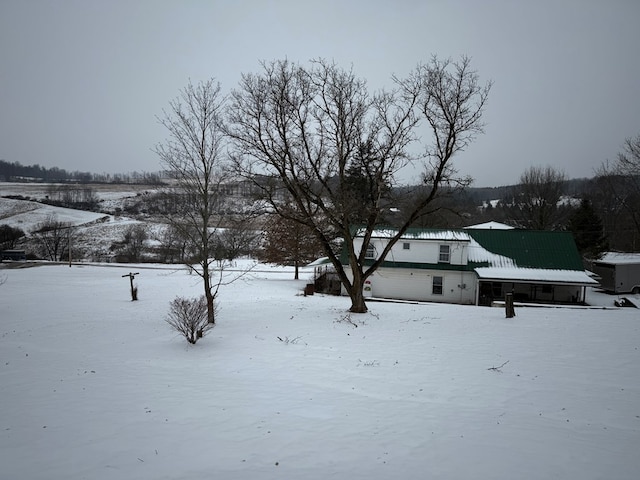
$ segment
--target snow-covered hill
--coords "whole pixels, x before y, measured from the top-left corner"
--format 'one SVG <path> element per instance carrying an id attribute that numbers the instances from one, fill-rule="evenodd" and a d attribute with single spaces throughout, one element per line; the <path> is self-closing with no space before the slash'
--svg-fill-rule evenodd
<path id="1" fill-rule="evenodd" d="M 5 197 L 10 196 L 41 200 L 47 198 L 47 184 L 28 184 L 0 183 L 0 223 L 23 230 L 27 235 L 21 246 L 29 253 L 36 248 L 35 243 L 28 238 L 31 233 L 49 219 L 74 226 L 72 242 L 75 256 L 81 255 L 81 260 L 105 260 L 114 255 L 109 250 L 113 243 L 122 239 L 125 229 L 130 225 L 146 221 L 124 216 L 59 207 L 32 200 Z M 142 186 L 122 185 L 124 186 L 102 186 L 97 194 L 102 208 L 107 211 L 121 210 L 122 205 L 129 199 L 137 197 L 140 193 Z M 154 225 L 149 224 L 151 231 Z"/>
<path id="2" fill-rule="evenodd" d="M 100 213 L 86 211 L 54 206 L 32 201 L 11 199 L 7 198 L 0 198 L 0 223 L 20 228 L 26 232 L 31 232 L 40 224 L 44 222 L 52 216 L 61 222 L 75 226 L 80 226 L 90 224 L 98 220 L 110 217 Z"/>

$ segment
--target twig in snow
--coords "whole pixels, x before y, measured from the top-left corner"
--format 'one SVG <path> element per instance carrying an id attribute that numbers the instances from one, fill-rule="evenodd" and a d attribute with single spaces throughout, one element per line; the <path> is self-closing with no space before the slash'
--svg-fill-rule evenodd
<path id="1" fill-rule="evenodd" d="M 291 339 L 287 336 L 284 337 L 284 339 L 279 336 L 277 336 L 278 340 L 284 343 L 285 344 L 296 344 L 301 337 L 299 336 Z"/>
<path id="2" fill-rule="evenodd" d="M 510 362 L 508 360 L 504 362 L 504 363 L 497 367 L 491 367 L 486 370 L 492 371 L 501 372 L 502 372 L 502 367 L 503 367 Z"/>
<path id="3" fill-rule="evenodd" d="M 360 358 L 358 361 L 358 366 L 360 366 L 361 365 L 366 367 L 379 366 L 380 364 L 379 362 L 375 360 L 369 361 L 365 361 L 363 362 Z"/>
<path id="4" fill-rule="evenodd" d="M 341 322 L 347 323 L 355 327 L 356 328 L 358 328 L 358 324 L 352 319 L 351 314 L 352 313 L 347 313 L 347 314 L 336 321 L 339 323 L 343 323 Z M 359 321 L 360 325 L 365 325 L 364 321 Z"/>

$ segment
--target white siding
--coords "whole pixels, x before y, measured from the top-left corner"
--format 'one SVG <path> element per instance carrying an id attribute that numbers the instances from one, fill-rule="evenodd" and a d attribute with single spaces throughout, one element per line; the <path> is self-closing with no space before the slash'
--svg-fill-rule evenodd
<path id="1" fill-rule="evenodd" d="M 446 270 L 432 270 L 401 268 L 380 268 L 369 278 L 371 290 L 366 292 L 366 296 L 395 299 L 465 304 L 475 304 L 476 277 L 474 272 L 466 272 Z M 433 276 L 443 276 L 443 295 L 432 295 Z M 353 278 L 348 267 L 346 271 L 349 277 Z"/>
<path id="2" fill-rule="evenodd" d="M 439 259 L 440 245 L 445 244 L 450 246 L 450 264 L 455 265 L 466 265 L 468 261 L 468 242 L 448 240 L 421 240 L 403 239 L 396 243 L 387 256 L 385 260 L 391 262 L 423 263 L 430 264 L 437 264 Z M 377 259 L 387 244 L 387 239 L 373 238 L 371 242 L 375 249 Z M 353 241 L 356 252 L 359 252 L 362 244 L 362 238 L 357 238 Z M 404 249 L 404 243 L 409 243 L 410 249 Z"/>
<path id="3" fill-rule="evenodd" d="M 449 245 L 450 259 L 448 265 L 467 266 L 470 240 L 467 236 L 459 237 L 449 232 L 443 232 L 441 236 L 435 235 L 425 238 L 403 238 L 395 244 L 384 260 L 388 262 L 427 264 L 433 269 L 379 267 L 370 278 L 364 293 L 368 297 L 464 304 L 475 304 L 477 279 L 475 272 L 437 269 L 440 255 L 440 245 Z M 371 243 L 375 249 L 375 258 L 379 257 L 388 242 L 387 238 L 373 237 Z M 437 276 L 442 277 L 442 294 L 433 294 L 433 279 Z M 359 253 L 362 243 L 362 238 L 358 237 L 354 241 L 355 250 Z M 350 269 L 346 266 L 346 271 L 351 279 Z M 409 243 L 409 249 L 405 248 L 405 243 Z"/>

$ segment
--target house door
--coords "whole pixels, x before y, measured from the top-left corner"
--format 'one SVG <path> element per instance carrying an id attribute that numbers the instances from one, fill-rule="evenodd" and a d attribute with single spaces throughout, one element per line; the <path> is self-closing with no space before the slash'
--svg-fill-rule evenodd
<path id="1" fill-rule="evenodd" d="M 492 285 L 490 282 L 480 282 L 479 289 L 480 287 L 479 296 L 479 300 L 478 302 L 480 306 L 490 306 L 493 300 L 493 296 Z"/>

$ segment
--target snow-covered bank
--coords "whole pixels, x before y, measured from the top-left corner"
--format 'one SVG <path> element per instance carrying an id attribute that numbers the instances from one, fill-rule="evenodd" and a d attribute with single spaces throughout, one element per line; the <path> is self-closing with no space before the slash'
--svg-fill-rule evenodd
<path id="1" fill-rule="evenodd" d="M 181 269 L 144 269 L 137 277 L 140 301 L 131 303 L 123 268 L 86 266 L 0 270 L 6 281 L 0 288 L 0 452 L 1 478 L 136 479 L 294 479 L 482 478 L 503 479 L 581 478 L 635 479 L 640 468 L 640 311 L 636 309 L 592 310 L 521 308 L 514 319 L 505 319 L 503 309 L 449 305 L 370 303 L 371 314 L 350 317 L 358 326 L 345 322 L 348 298 L 299 295 L 307 279 L 295 281 L 265 266 L 221 290 L 219 325 L 194 347 L 174 334 L 163 320 L 174 296 L 200 295 L 198 279 Z"/>

